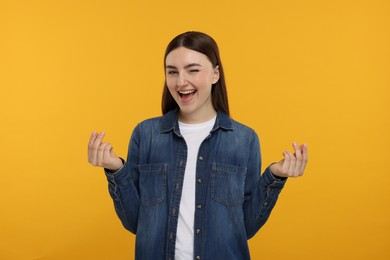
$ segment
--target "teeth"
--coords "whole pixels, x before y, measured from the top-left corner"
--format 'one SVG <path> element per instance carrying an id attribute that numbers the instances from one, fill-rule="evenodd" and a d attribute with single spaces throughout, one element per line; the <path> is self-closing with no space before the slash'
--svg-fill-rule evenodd
<path id="1" fill-rule="evenodd" d="M 185 95 L 190 94 L 195 92 L 195 90 L 191 90 L 189 91 L 179 91 L 180 94 Z"/>

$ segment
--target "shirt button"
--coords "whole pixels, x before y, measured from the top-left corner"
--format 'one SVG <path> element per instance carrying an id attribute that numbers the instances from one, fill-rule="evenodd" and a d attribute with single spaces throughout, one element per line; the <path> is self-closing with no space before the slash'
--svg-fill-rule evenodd
<path id="1" fill-rule="evenodd" d="M 201 230 L 199 229 L 197 229 L 196 232 L 196 234 L 200 234 Z"/>
<path id="2" fill-rule="evenodd" d="M 177 190 L 180 189 L 180 183 L 176 183 L 176 186 L 175 187 Z"/>
<path id="3" fill-rule="evenodd" d="M 199 160 L 203 160 L 204 159 L 203 156 L 199 156 Z"/>
<path id="4" fill-rule="evenodd" d="M 198 209 L 201 209 L 202 207 L 201 203 L 200 205 L 199 203 L 197 206 Z"/>
<path id="5" fill-rule="evenodd" d="M 202 258 L 200 256 L 196 256 L 196 259 L 199 260 Z"/>
<path id="6" fill-rule="evenodd" d="M 200 177 L 198 180 L 197 178 L 197 183 L 200 184 L 202 184 L 202 179 Z"/>

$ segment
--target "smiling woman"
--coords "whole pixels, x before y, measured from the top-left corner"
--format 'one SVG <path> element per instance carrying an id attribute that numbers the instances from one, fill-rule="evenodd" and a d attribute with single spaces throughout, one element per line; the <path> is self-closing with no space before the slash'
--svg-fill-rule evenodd
<path id="1" fill-rule="evenodd" d="M 166 83 L 170 93 L 179 107 L 179 120 L 188 123 L 199 123 L 207 121 L 216 116 L 216 109 L 213 107 L 211 95 L 212 85 L 219 81 L 219 70 L 218 65 L 214 67 L 206 55 L 183 47 L 179 47 L 168 54 L 166 58 Z"/>
<path id="2" fill-rule="evenodd" d="M 211 101 L 215 110 L 224 112 L 229 116 L 229 109 L 226 86 L 223 68 L 217 44 L 211 37 L 205 34 L 197 32 L 188 32 L 177 36 L 168 44 L 164 57 L 164 62 L 166 73 L 171 71 L 167 69 L 173 69 L 172 73 L 177 73 L 177 68 L 171 64 L 167 64 L 169 56 L 171 56 L 171 62 L 178 62 L 172 57 L 178 50 L 185 54 L 187 59 L 187 64 L 181 64 L 188 69 L 196 65 L 197 68 L 192 68 L 192 73 L 197 73 L 201 66 L 205 67 L 203 69 L 213 70 L 214 83 L 212 83 L 211 94 Z M 163 115 L 174 109 L 179 107 L 178 103 L 174 99 L 170 92 L 170 88 L 168 88 L 168 83 L 169 77 L 166 76 L 165 86 L 163 90 L 162 105 Z M 181 59 L 181 62 L 184 62 L 184 55 Z M 184 76 L 182 72 L 182 78 Z M 177 53 L 175 58 L 177 58 Z"/>
<path id="3" fill-rule="evenodd" d="M 307 146 L 293 143 L 294 153 L 284 151 L 284 159 L 271 165 L 260 176 L 261 166 L 260 146 L 258 137 L 254 130 L 230 118 L 226 87 L 223 69 L 217 45 L 210 36 L 199 32 L 188 32 L 177 36 L 168 45 L 165 55 L 165 83 L 162 101 L 163 116 L 146 120 L 138 124 L 134 130 L 130 141 L 127 161 L 116 156 L 110 143 L 101 142 L 105 134 L 93 132 L 88 145 L 88 160 L 92 165 L 104 167 L 109 184 L 109 191 L 114 203 L 117 214 L 125 228 L 136 235 L 136 259 L 250 259 L 248 242 L 266 222 L 288 177 L 297 177 L 303 175 L 307 160 Z"/>

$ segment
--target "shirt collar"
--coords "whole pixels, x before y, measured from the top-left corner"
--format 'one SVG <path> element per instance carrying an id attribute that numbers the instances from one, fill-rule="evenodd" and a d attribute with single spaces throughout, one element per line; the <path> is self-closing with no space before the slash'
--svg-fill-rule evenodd
<path id="1" fill-rule="evenodd" d="M 174 109 L 165 114 L 162 118 L 161 133 L 170 132 L 168 131 L 173 131 L 179 135 L 180 135 L 180 133 L 178 123 L 178 109 Z M 221 128 L 225 130 L 233 130 L 233 128 L 232 119 L 226 114 L 220 111 L 218 111 L 216 121 L 213 128 L 210 132 L 213 132 L 219 128 Z"/>

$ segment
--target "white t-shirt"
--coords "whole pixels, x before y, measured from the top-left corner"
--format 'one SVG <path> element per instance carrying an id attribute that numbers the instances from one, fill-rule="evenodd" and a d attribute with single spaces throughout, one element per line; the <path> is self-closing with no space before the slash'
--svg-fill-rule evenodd
<path id="1" fill-rule="evenodd" d="M 186 167 L 184 175 L 183 187 L 180 205 L 176 240 L 175 255 L 175 260 L 184 260 L 193 259 L 194 243 L 194 226 L 195 204 L 196 169 L 196 165 L 199 148 L 204 139 L 208 136 L 215 123 L 216 117 L 211 120 L 200 124 L 188 124 L 179 122 L 180 131 L 186 142 L 188 150 Z"/>

